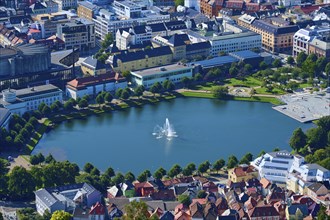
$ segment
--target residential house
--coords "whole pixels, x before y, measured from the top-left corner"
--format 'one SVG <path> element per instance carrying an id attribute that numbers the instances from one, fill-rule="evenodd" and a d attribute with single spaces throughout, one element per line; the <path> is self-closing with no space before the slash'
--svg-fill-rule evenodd
<path id="1" fill-rule="evenodd" d="M 99 92 L 106 91 L 111 92 L 115 91 L 119 88 L 125 88 L 127 87 L 127 83 L 126 79 L 121 76 L 119 73 L 113 74 L 108 73 L 110 74 L 105 74 L 88 77 L 81 78 L 77 78 L 67 83 L 66 88 L 66 95 L 74 99 L 80 98 L 84 96 L 85 95 L 96 96 Z"/>
<path id="2" fill-rule="evenodd" d="M 98 202 L 101 202 L 101 193 L 92 186 L 86 183 L 80 183 L 78 184 L 68 185 L 52 188 L 46 188 L 35 191 L 36 208 L 38 213 L 41 215 L 43 215 L 47 209 L 51 213 L 52 213 L 58 210 L 61 210 L 72 213 L 74 209 L 78 206 L 85 207 L 83 206 L 91 207 Z"/>
<path id="3" fill-rule="evenodd" d="M 286 219 L 302 219 L 307 216 L 309 215 L 308 208 L 305 204 L 288 204 L 286 208 Z"/>
<path id="4" fill-rule="evenodd" d="M 96 204 L 92 206 L 89 212 L 89 219 L 92 220 L 103 220 L 105 219 L 105 215 L 106 211 L 104 206 L 101 203 L 97 202 Z"/>
<path id="5" fill-rule="evenodd" d="M 137 51 L 131 52 L 126 51 L 122 51 L 117 54 L 111 55 L 108 60 L 114 70 L 121 72 L 127 71 L 138 70 L 166 65 L 171 63 L 173 59 L 173 55 L 171 50 L 169 46 L 163 46 L 165 47 L 154 48 Z"/>
<path id="6" fill-rule="evenodd" d="M 116 218 L 119 218 L 123 216 L 123 212 L 119 209 L 118 209 L 116 205 L 112 203 L 110 203 L 107 207 L 108 215 L 110 220 L 112 220 Z"/>
<path id="7" fill-rule="evenodd" d="M 228 172 L 228 179 L 232 181 L 233 182 L 238 182 L 247 181 L 251 179 L 258 178 L 258 170 L 254 167 L 251 165 L 242 165 L 235 168 L 229 169 Z"/>
<path id="8" fill-rule="evenodd" d="M 91 56 L 90 56 L 81 62 L 81 69 L 83 73 L 83 74 L 88 75 L 94 76 L 98 75 L 105 74 L 109 71 L 111 65 L 103 63 L 97 59 Z"/>
<path id="9" fill-rule="evenodd" d="M 169 211 L 165 211 L 159 218 L 159 220 L 174 220 L 174 215 Z"/>
<path id="10" fill-rule="evenodd" d="M 88 1 L 80 1 L 78 2 L 77 15 L 81 18 L 87 19 L 91 21 L 93 20 L 93 19 L 100 9 L 100 7 Z"/>
<path id="11" fill-rule="evenodd" d="M 257 206 L 250 210 L 248 212 L 249 219 L 252 220 L 262 219 L 266 218 L 270 220 L 279 220 L 280 218 L 280 216 L 278 212 L 274 207 L 275 206 L 269 205 L 259 205 L 261 206 Z"/>
<path id="12" fill-rule="evenodd" d="M 312 198 L 317 200 L 317 197 L 327 195 L 325 194 L 329 193 L 329 190 L 321 183 L 316 182 L 311 185 L 307 187 L 307 195 L 311 197 Z"/>
<path id="13" fill-rule="evenodd" d="M 224 2 L 223 0 L 200 0 L 200 12 L 209 17 L 210 18 L 214 16 L 218 16 L 219 11 L 222 9 Z"/>
<path id="14" fill-rule="evenodd" d="M 123 195 L 123 193 L 121 189 L 115 185 L 111 187 L 107 190 L 107 198 L 111 198 L 122 197 Z"/>
<path id="15" fill-rule="evenodd" d="M 261 35 L 262 37 L 262 47 L 267 50 L 271 52 L 285 52 L 290 51 L 292 50 L 293 42 L 293 36 L 299 29 L 300 28 L 296 25 L 292 25 L 280 27 L 274 25 L 269 22 L 262 20 L 255 20 L 250 27 L 251 30 Z"/>
<path id="16" fill-rule="evenodd" d="M 146 182 L 139 183 L 135 183 L 134 185 L 135 189 L 137 195 L 140 196 L 146 197 L 149 196 L 154 193 L 155 190 L 152 184 L 146 181 Z"/>

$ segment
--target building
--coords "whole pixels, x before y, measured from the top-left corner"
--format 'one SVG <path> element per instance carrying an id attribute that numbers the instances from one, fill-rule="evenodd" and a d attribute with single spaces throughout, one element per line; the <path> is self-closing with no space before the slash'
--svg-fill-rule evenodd
<path id="1" fill-rule="evenodd" d="M 256 19 L 257 18 L 253 16 L 248 14 L 244 14 L 237 19 L 237 24 L 243 27 L 250 29 L 252 24 Z"/>
<path id="2" fill-rule="evenodd" d="M 107 61 L 109 62 L 114 70 L 122 72 L 125 71 L 137 70 L 154 67 L 158 66 L 165 65 L 172 63 L 173 58 L 173 54 L 169 46 L 164 46 L 162 47 L 154 48 L 136 51 L 132 52 L 126 51 L 121 51 L 117 54 L 111 55 Z"/>
<path id="3" fill-rule="evenodd" d="M 0 24 L 0 45 L 4 47 L 7 46 L 12 46 L 22 44 L 25 42 L 26 42 L 26 40 L 21 38 L 13 29 L 8 29 L 5 24 Z"/>
<path id="4" fill-rule="evenodd" d="M 128 28 L 139 25 L 145 25 L 161 23 L 170 21 L 170 15 L 168 14 L 161 14 L 155 11 L 149 10 L 142 10 L 141 12 L 141 16 L 138 18 L 122 19 L 118 18 L 115 14 L 105 9 L 101 9 L 98 14 L 93 20 L 95 24 L 95 29 L 96 35 L 102 39 L 102 41 L 109 32 L 116 34 L 117 30 L 121 28 Z"/>
<path id="5" fill-rule="evenodd" d="M 94 76 L 104 74 L 110 69 L 110 65 L 105 64 L 99 61 L 95 58 L 91 56 L 89 57 L 88 57 L 83 61 L 81 63 L 81 69 L 83 73 L 83 74 L 88 75 Z"/>
<path id="6" fill-rule="evenodd" d="M 329 50 L 330 42 L 330 27 L 328 26 L 319 26 L 321 27 L 315 26 L 311 26 L 313 27 L 306 29 L 308 28 L 298 30 L 294 35 L 293 38 L 294 42 L 293 43 L 293 56 L 295 57 L 301 52 L 303 52 L 307 54 L 314 53 L 319 57 L 321 56 L 328 57 L 330 57 L 325 55 L 329 54 Z M 311 45 L 311 50 L 310 48 Z"/>
<path id="7" fill-rule="evenodd" d="M 58 5 L 59 6 L 59 10 L 75 9 L 77 8 L 77 0 L 55 0 L 55 1 Z"/>
<path id="8" fill-rule="evenodd" d="M 220 10 L 222 9 L 224 2 L 223 0 L 201 0 L 199 1 L 200 7 L 200 12 L 209 17 L 218 16 Z"/>
<path id="9" fill-rule="evenodd" d="M 295 25 L 284 26 L 282 27 L 276 26 L 270 23 L 263 20 L 255 20 L 250 27 L 252 31 L 256 32 L 262 36 L 262 47 L 267 50 L 271 52 L 288 52 L 292 50 L 293 42 L 293 36 L 299 29 L 299 27 Z"/>
<path id="10" fill-rule="evenodd" d="M 63 98 L 62 90 L 55 86 L 50 84 L 45 85 L 22 89 L 17 90 L 11 89 L 4 90 L 0 96 L 0 105 L 7 109 L 12 113 L 21 115 L 28 111 L 37 110 L 39 105 L 43 102 L 49 106 L 53 103 L 57 101 L 62 102 Z"/>
<path id="11" fill-rule="evenodd" d="M 116 91 L 119 88 L 126 88 L 127 86 L 127 80 L 118 74 L 102 74 L 102 75 L 80 78 L 75 79 L 67 83 L 66 88 L 66 95 L 74 99 L 80 98 L 86 95 L 96 96 L 99 92 L 105 91 L 112 92 Z"/>
<path id="12" fill-rule="evenodd" d="M 200 1 L 192 0 L 185 0 L 184 2 L 184 6 L 188 8 L 192 8 L 196 10 L 198 12 L 200 12 Z"/>
<path id="13" fill-rule="evenodd" d="M 173 65 L 168 65 L 159 67 L 151 68 L 138 71 L 131 71 L 132 81 L 133 84 L 137 86 L 142 85 L 147 89 L 149 89 L 154 83 L 158 82 L 162 83 L 166 80 L 171 80 L 174 84 L 179 83 L 180 83 L 182 78 L 185 77 L 192 77 L 193 75 L 193 67 L 188 66 L 181 64 L 171 64 Z"/>
<path id="14" fill-rule="evenodd" d="M 134 18 L 140 18 L 141 16 L 142 7 L 140 5 L 136 4 L 132 1 L 125 0 L 123 1 L 119 1 L 115 0 L 112 5 L 115 12 L 118 16 L 123 17 L 127 19 Z"/>
<path id="15" fill-rule="evenodd" d="M 77 184 L 61 186 L 53 188 L 46 188 L 35 191 L 36 208 L 38 213 L 41 215 L 43 215 L 47 209 L 51 213 L 52 213 L 58 210 L 62 210 L 71 213 L 73 213 L 76 207 L 80 206 L 81 207 L 87 206 L 89 208 L 96 204 L 101 202 L 101 193 L 92 186 L 86 183 L 79 183 Z"/>
<path id="16" fill-rule="evenodd" d="M 58 24 L 62 24 L 69 23 L 71 19 L 78 18 L 76 14 L 65 11 L 61 11 L 61 12 L 46 14 L 41 14 L 33 16 L 33 21 L 41 26 L 42 38 L 48 38 L 54 35 L 56 35 L 57 31 L 57 26 Z"/>
<path id="17" fill-rule="evenodd" d="M 41 45 L 26 44 L 15 47 L 10 46 L 5 48 L 0 48 L 0 77 L 11 76 L 26 74 L 31 73 L 35 73 L 49 70 L 51 66 L 51 55 L 50 50 L 46 47 Z"/>
<path id="18" fill-rule="evenodd" d="M 83 19 L 77 18 L 67 23 L 58 25 L 57 27 L 57 31 L 56 36 L 65 42 L 65 49 L 68 49 L 79 48 L 79 50 L 88 50 L 95 47 L 95 29 L 94 24 L 93 22 L 86 19 Z"/>
<path id="19" fill-rule="evenodd" d="M 44 2 L 40 2 L 38 1 L 33 4 L 29 7 L 31 14 L 35 14 L 34 15 L 38 14 L 53 13 L 58 12 L 58 4 L 56 2 L 49 0 L 51 1 Z"/>
<path id="20" fill-rule="evenodd" d="M 302 2 L 300 1 L 302 0 L 279 0 L 278 3 L 278 5 L 283 5 L 285 7 L 300 6 Z"/>
<path id="21" fill-rule="evenodd" d="M 91 22 L 96 14 L 97 14 L 100 9 L 100 7 L 91 3 L 92 2 L 86 1 L 79 1 L 78 3 L 77 14 L 80 18 L 84 18 L 90 20 Z"/>
<path id="22" fill-rule="evenodd" d="M 228 176 L 229 180 L 236 183 L 237 182 L 247 181 L 251 179 L 258 178 L 258 171 L 253 166 L 249 165 L 242 165 L 235 168 L 228 170 Z"/>
<path id="23" fill-rule="evenodd" d="M 11 113 L 9 109 L 4 108 L 0 107 L 0 128 L 6 128 L 4 129 L 9 130 L 9 122 L 12 114 Z"/>

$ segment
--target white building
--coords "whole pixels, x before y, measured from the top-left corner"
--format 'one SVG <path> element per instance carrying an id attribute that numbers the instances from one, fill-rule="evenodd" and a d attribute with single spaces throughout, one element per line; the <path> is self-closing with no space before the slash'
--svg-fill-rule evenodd
<path id="1" fill-rule="evenodd" d="M 173 82 L 174 84 L 179 83 L 183 77 L 192 77 L 193 73 L 192 74 L 193 67 L 180 64 L 172 64 L 170 65 L 169 65 L 158 67 L 151 68 L 137 71 L 131 71 L 133 85 L 134 84 L 137 86 L 142 85 L 147 89 L 149 89 L 153 84 L 157 82 L 161 83 L 165 81 L 165 80 L 169 80 Z"/>
<path id="2" fill-rule="evenodd" d="M 86 95 L 94 96 L 103 91 L 113 92 L 120 88 L 125 88 L 127 87 L 127 83 L 126 79 L 122 77 L 118 74 L 114 75 L 108 74 L 102 74 L 102 75 L 80 78 L 75 79 L 67 83 L 66 88 L 66 95 L 74 99 L 80 98 Z"/>
<path id="3" fill-rule="evenodd" d="M 56 36 L 65 42 L 65 49 L 72 49 L 77 47 L 80 50 L 87 50 L 95 47 L 95 29 L 94 24 L 93 22 L 86 19 L 78 18 L 74 19 L 69 22 L 62 24 L 57 25 L 57 31 Z"/>
<path id="4" fill-rule="evenodd" d="M 294 35 L 293 38 L 293 56 L 295 57 L 301 52 L 305 52 L 307 55 L 309 52 L 309 44 L 315 39 L 323 39 L 324 37 L 329 38 L 330 34 L 330 26 L 320 26 L 322 27 L 315 26 L 310 27 L 312 28 L 306 29 L 308 28 L 298 30 Z"/>
<path id="5" fill-rule="evenodd" d="M 198 0 L 185 0 L 184 2 L 184 6 L 188 8 L 193 8 L 197 11 L 200 12 L 200 1 Z"/>
<path id="6" fill-rule="evenodd" d="M 278 3 L 279 5 L 283 5 L 285 7 L 289 7 L 294 6 L 301 5 L 301 0 L 279 0 Z"/>
<path id="7" fill-rule="evenodd" d="M 11 113 L 21 115 L 28 111 L 37 110 L 39 105 L 42 103 L 44 103 L 49 106 L 53 103 L 57 101 L 63 102 L 63 97 L 62 90 L 55 86 L 50 84 L 46 85 L 39 86 L 23 89 L 18 90 L 10 89 L 2 91 L 2 95 L 0 95 L 0 105 L 3 105 L 6 109 L 10 110 Z"/>
<path id="8" fill-rule="evenodd" d="M 100 9 L 99 14 L 92 20 L 95 24 L 95 34 L 103 40 L 106 34 L 110 33 L 111 32 L 116 35 L 117 30 L 121 28 L 129 28 L 133 26 L 141 25 L 145 25 L 161 23 L 170 21 L 170 15 L 168 14 L 160 14 L 154 11 L 150 10 L 142 10 L 141 13 L 141 17 L 137 18 L 125 19 L 118 19 L 115 14 L 104 9 Z"/>
<path id="9" fill-rule="evenodd" d="M 255 159 L 251 164 L 258 169 L 260 178 L 265 178 L 274 183 L 286 184 L 291 181 L 298 181 L 299 186 L 303 189 L 304 187 L 309 185 L 309 182 L 324 181 L 329 181 L 330 177 L 330 171 L 316 164 L 306 164 L 304 158 L 299 155 L 291 155 L 288 151 L 284 150 L 283 151 L 266 153 L 266 154 L 262 156 Z"/>
<path id="10" fill-rule="evenodd" d="M 59 10 L 73 9 L 77 8 L 77 0 L 55 0 L 55 1 L 58 5 Z"/>
<path id="11" fill-rule="evenodd" d="M 5 108 L 1 108 L 0 106 L 0 128 L 5 128 L 7 131 L 9 128 L 9 122 L 12 114 L 11 114 L 10 110 L 9 110 Z"/>
<path id="12" fill-rule="evenodd" d="M 192 42 L 209 41 L 211 45 L 211 55 L 214 56 L 218 56 L 220 52 L 224 52 L 228 53 L 233 52 L 245 50 L 248 50 L 256 48 L 260 49 L 262 45 L 261 42 L 261 35 L 251 31 L 248 31 L 239 33 L 227 34 L 220 36 L 216 36 L 206 37 L 202 36 L 195 32 L 189 31 L 187 33 Z"/>
<path id="13" fill-rule="evenodd" d="M 141 17 L 141 14 L 142 8 L 140 5 L 133 3 L 135 2 L 124 0 L 126 1 L 114 1 L 112 5 L 115 12 L 118 16 L 123 17 L 127 19 L 133 18 L 137 18 Z"/>

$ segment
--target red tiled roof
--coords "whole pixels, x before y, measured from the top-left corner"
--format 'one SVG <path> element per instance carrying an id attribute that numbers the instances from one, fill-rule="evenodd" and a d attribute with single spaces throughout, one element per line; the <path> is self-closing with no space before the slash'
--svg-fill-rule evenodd
<path id="1" fill-rule="evenodd" d="M 80 78 L 75 79 L 67 83 L 67 87 L 68 86 L 74 89 L 82 89 L 86 87 L 87 86 L 95 85 L 107 82 L 114 82 L 118 80 L 123 80 L 125 79 L 118 74 L 114 75 L 115 74 L 103 74 L 101 75 L 88 77 Z"/>
<path id="2" fill-rule="evenodd" d="M 97 202 L 94 206 L 93 205 L 89 213 L 91 215 L 104 215 L 105 213 L 105 209 L 103 205 L 101 203 Z"/>
<path id="3" fill-rule="evenodd" d="M 317 5 L 303 6 L 305 7 L 299 6 L 294 6 L 296 7 L 294 8 L 301 9 L 302 12 L 306 14 L 309 14 L 317 10 L 321 7 L 325 6 L 330 5 L 330 4 L 319 4 L 321 5 Z"/>
<path id="4" fill-rule="evenodd" d="M 227 1 L 226 6 L 227 8 L 238 9 L 242 9 L 243 7 L 244 2 L 242 1 L 235 1 L 231 0 L 233 1 Z"/>
<path id="5" fill-rule="evenodd" d="M 35 33 L 40 33 L 41 31 L 37 29 L 31 29 L 33 28 L 29 29 L 29 33 L 32 33 L 30 34 Z"/>
<path id="6" fill-rule="evenodd" d="M 262 178 L 260 181 L 261 184 L 264 189 L 267 188 L 271 185 L 270 181 L 265 178 Z"/>
<path id="7" fill-rule="evenodd" d="M 258 206 L 249 211 L 248 214 L 250 218 L 255 217 L 263 217 L 278 216 L 279 218 L 279 213 L 277 211 L 274 207 L 275 206 L 269 205 L 265 205 L 261 206 Z"/>
<path id="8" fill-rule="evenodd" d="M 146 182 L 139 183 L 135 183 L 134 187 L 137 189 L 140 188 L 154 188 L 152 184 L 146 181 Z"/>

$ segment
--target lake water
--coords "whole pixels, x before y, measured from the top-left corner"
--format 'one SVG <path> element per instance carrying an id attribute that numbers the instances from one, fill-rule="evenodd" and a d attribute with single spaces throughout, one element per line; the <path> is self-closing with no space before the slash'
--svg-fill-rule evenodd
<path id="1" fill-rule="evenodd" d="M 109 165 L 117 171 L 125 172 L 130 171 L 137 174 L 146 169 L 153 171 L 160 167 L 169 169 L 173 164 L 177 163 L 183 166 L 191 162 L 198 164 L 206 160 L 212 163 L 216 160 L 222 158 L 227 160 L 228 156 L 234 154 L 239 159 L 248 152 L 258 155 L 261 150 L 270 151 L 277 147 L 291 151 L 288 143 L 293 130 L 300 126 L 304 131 L 313 125 L 309 124 L 302 124 L 272 109 L 270 104 L 253 102 L 227 101 L 193 98 L 179 98 L 174 100 L 161 102 L 154 105 L 146 105 L 140 108 L 134 108 L 103 114 L 99 116 L 91 116 L 87 119 L 64 122 L 49 132 L 45 134 L 33 152 L 33 154 L 41 152 L 46 155 L 51 152 L 57 160 L 67 160 L 77 163 L 81 168 L 87 161 L 104 171 Z M 174 127 L 178 137 L 169 140 L 165 138 L 159 139 L 152 135 L 155 126 L 164 124 L 166 118 L 169 118 L 170 122 Z"/>

